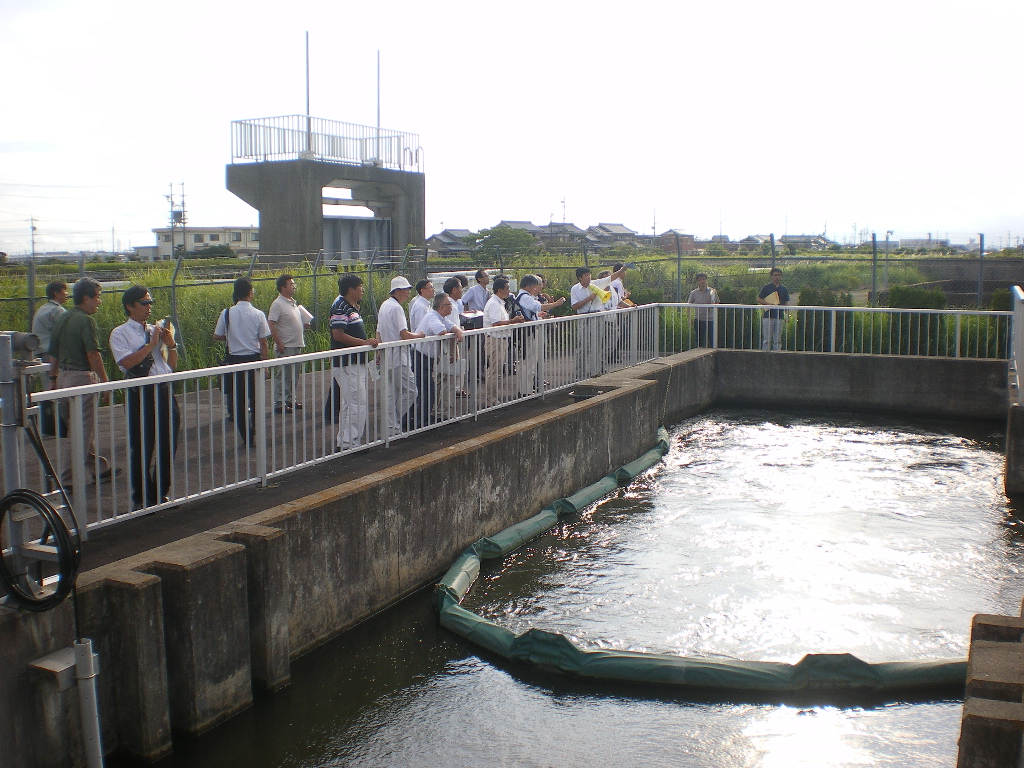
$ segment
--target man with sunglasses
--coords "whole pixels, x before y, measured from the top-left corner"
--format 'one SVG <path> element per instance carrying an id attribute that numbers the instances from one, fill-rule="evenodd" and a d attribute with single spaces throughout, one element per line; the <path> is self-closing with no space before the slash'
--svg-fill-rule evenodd
<path id="1" fill-rule="evenodd" d="M 179 410 L 171 384 L 162 383 L 128 388 L 126 398 L 132 511 L 167 502 L 171 484 L 172 464 L 180 422 Z M 110 350 L 119 367 L 128 379 L 172 373 L 176 367 L 178 354 L 173 334 L 164 324 L 150 325 L 148 321 L 152 311 L 153 300 L 146 286 L 134 285 L 121 295 L 124 310 L 129 319 L 112 331 L 109 338 Z M 154 451 L 157 455 L 156 465 L 152 468 Z"/>

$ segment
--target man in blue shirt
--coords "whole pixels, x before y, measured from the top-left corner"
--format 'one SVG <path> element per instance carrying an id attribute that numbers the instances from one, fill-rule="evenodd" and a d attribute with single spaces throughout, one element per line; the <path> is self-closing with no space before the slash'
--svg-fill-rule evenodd
<path id="1" fill-rule="evenodd" d="M 781 335 L 785 322 L 785 313 L 783 309 L 768 309 L 764 314 L 762 321 L 762 351 L 779 351 L 781 347 Z M 782 274 L 781 269 L 773 268 L 770 273 L 770 282 L 763 287 L 758 295 L 758 304 L 775 307 L 786 307 L 790 301 L 790 296 L 787 288 L 781 284 Z"/>

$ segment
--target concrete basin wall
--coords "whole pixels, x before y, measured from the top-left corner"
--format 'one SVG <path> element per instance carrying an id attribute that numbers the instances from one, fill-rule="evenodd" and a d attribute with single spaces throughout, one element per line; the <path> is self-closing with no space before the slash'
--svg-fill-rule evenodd
<path id="1" fill-rule="evenodd" d="M 251 704 L 254 687 L 272 690 L 288 684 L 290 661 L 438 577 L 468 544 L 528 517 L 557 498 L 571 494 L 653 447 L 657 429 L 718 404 L 876 411 L 987 419 L 1006 417 L 1006 362 L 698 350 L 673 356 L 587 382 L 595 396 L 337 486 L 246 517 L 227 525 L 80 575 L 78 605 L 83 634 L 93 639 L 101 660 L 101 716 L 105 748 L 150 761 L 171 750 L 171 732 L 201 733 Z M 44 677 L 24 671 L 33 659 L 69 644 L 73 634 L 67 604 L 51 614 L 37 616 L 0 608 L 1 701 L 31 702 L 0 721 L 0 753 L 22 765 L 78 765 L 77 698 L 55 691 Z M 52 763 L 38 762 L 36 754 L 59 755 Z"/>

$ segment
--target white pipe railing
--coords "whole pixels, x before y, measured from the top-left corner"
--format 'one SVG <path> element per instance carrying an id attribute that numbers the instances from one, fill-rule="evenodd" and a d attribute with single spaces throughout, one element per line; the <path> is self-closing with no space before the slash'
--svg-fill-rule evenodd
<path id="1" fill-rule="evenodd" d="M 1010 333 L 1014 312 L 838 307 L 792 307 L 776 309 L 746 305 L 713 305 L 663 304 L 662 350 L 669 353 L 683 351 L 700 346 L 733 349 L 754 349 L 777 348 L 781 350 L 831 352 L 849 354 L 875 354 L 1008 359 L 1010 355 Z M 774 329 L 766 321 L 769 312 L 779 313 L 779 322 Z M 711 323 L 702 329 L 698 321 Z M 778 329 L 777 345 L 773 332 Z"/>
<path id="2" fill-rule="evenodd" d="M 527 324 L 466 332 L 461 343 L 448 336 L 311 354 L 43 392 L 32 395 L 33 405 L 52 401 L 70 426 L 66 434 L 81 436 L 89 414 L 95 427 L 95 453 L 90 455 L 82 439 L 43 438 L 55 472 L 69 480 L 71 502 L 86 531 L 249 484 L 266 484 L 276 476 L 457 421 L 563 389 L 588 378 L 657 358 L 658 305 L 651 305 L 617 312 L 549 319 Z M 293 375 L 294 407 L 274 404 L 276 378 Z M 38 466 L 28 480 L 33 487 L 44 484 Z M 115 470 L 111 477 L 97 479 L 105 468 L 104 457 Z"/>
<path id="3" fill-rule="evenodd" d="M 499 329 L 468 331 L 460 343 L 450 336 L 323 352 L 32 394 L 33 404 L 52 402 L 65 414 L 69 435 L 81 435 L 90 414 L 95 427 L 95 454 L 90 455 L 82 439 L 45 438 L 45 447 L 57 473 L 70 481 L 72 503 L 86 531 L 177 504 L 251 484 L 265 484 L 279 475 L 464 419 L 566 388 L 598 375 L 699 346 L 754 350 L 762 347 L 762 306 L 665 304 L 553 319 Z M 1016 288 L 1014 312 L 986 312 L 800 307 L 787 308 L 778 333 L 780 349 L 844 353 L 1005 358 L 1024 354 L 1024 338 L 1010 333 L 1014 317 L 1024 323 L 1024 295 Z M 275 378 L 292 375 L 295 407 L 275 406 Z M 38 466 L 28 468 L 28 485 L 46 491 Z M 94 480 L 106 467 L 96 454 L 106 458 L 115 469 L 112 477 Z M 692 321 L 706 317 L 711 324 L 704 331 Z M 100 398 L 111 398 L 113 406 L 100 405 Z"/>

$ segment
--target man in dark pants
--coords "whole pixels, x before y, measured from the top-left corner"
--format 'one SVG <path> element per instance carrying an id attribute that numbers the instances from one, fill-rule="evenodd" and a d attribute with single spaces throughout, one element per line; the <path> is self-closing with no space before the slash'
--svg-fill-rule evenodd
<path id="1" fill-rule="evenodd" d="M 168 501 L 172 474 L 172 460 L 176 447 L 180 421 L 179 409 L 170 383 L 128 388 L 126 398 L 132 511 Z M 176 345 L 171 329 L 148 323 L 154 301 L 146 287 L 135 285 L 126 290 L 122 296 L 124 310 L 129 319 L 112 331 L 109 340 L 112 355 L 127 379 L 144 378 L 173 372 L 177 363 Z M 156 467 L 152 469 L 154 451 L 157 455 Z"/>
<path id="2" fill-rule="evenodd" d="M 52 390 L 106 382 L 107 378 L 99 348 L 97 327 L 94 317 L 102 301 L 100 283 L 90 278 L 80 278 L 73 287 L 74 309 L 60 315 L 51 332 L 49 384 Z M 84 443 L 86 456 L 86 470 L 94 480 L 107 479 L 117 473 L 106 458 L 95 453 L 95 410 L 97 402 L 104 405 L 108 398 L 105 392 L 102 396 L 92 395 L 83 396 L 82 421 L 82 435 L 70 435 L 64 442 L 62 453 L 60 484 L 67 490 L 73 483 L 72 440 L 80 440 Z M 65 401 L 60 405 L 61 415 L 65 420 L 69 419 L 69 403 Z"/>
<path id="3" fill-rule="evenodd" d="M 253 306 L 254 288 L 250 278 L 242 277 L 235 280 L 233 292 L 234 305 L 220 314 L 213 336 L 215 340 L 226 342 L 225 365 L 266 360 L 269 353 L 267 338 L 272 336 L 265 313 Z M 257 381 L 255 371 L 245 371 L 225 376 L 225 385 L 232 392 L 232 406 L 236 428 L 246 443 L 251 443 L 254 437 L 255 419 L 254 406 Z"/>

